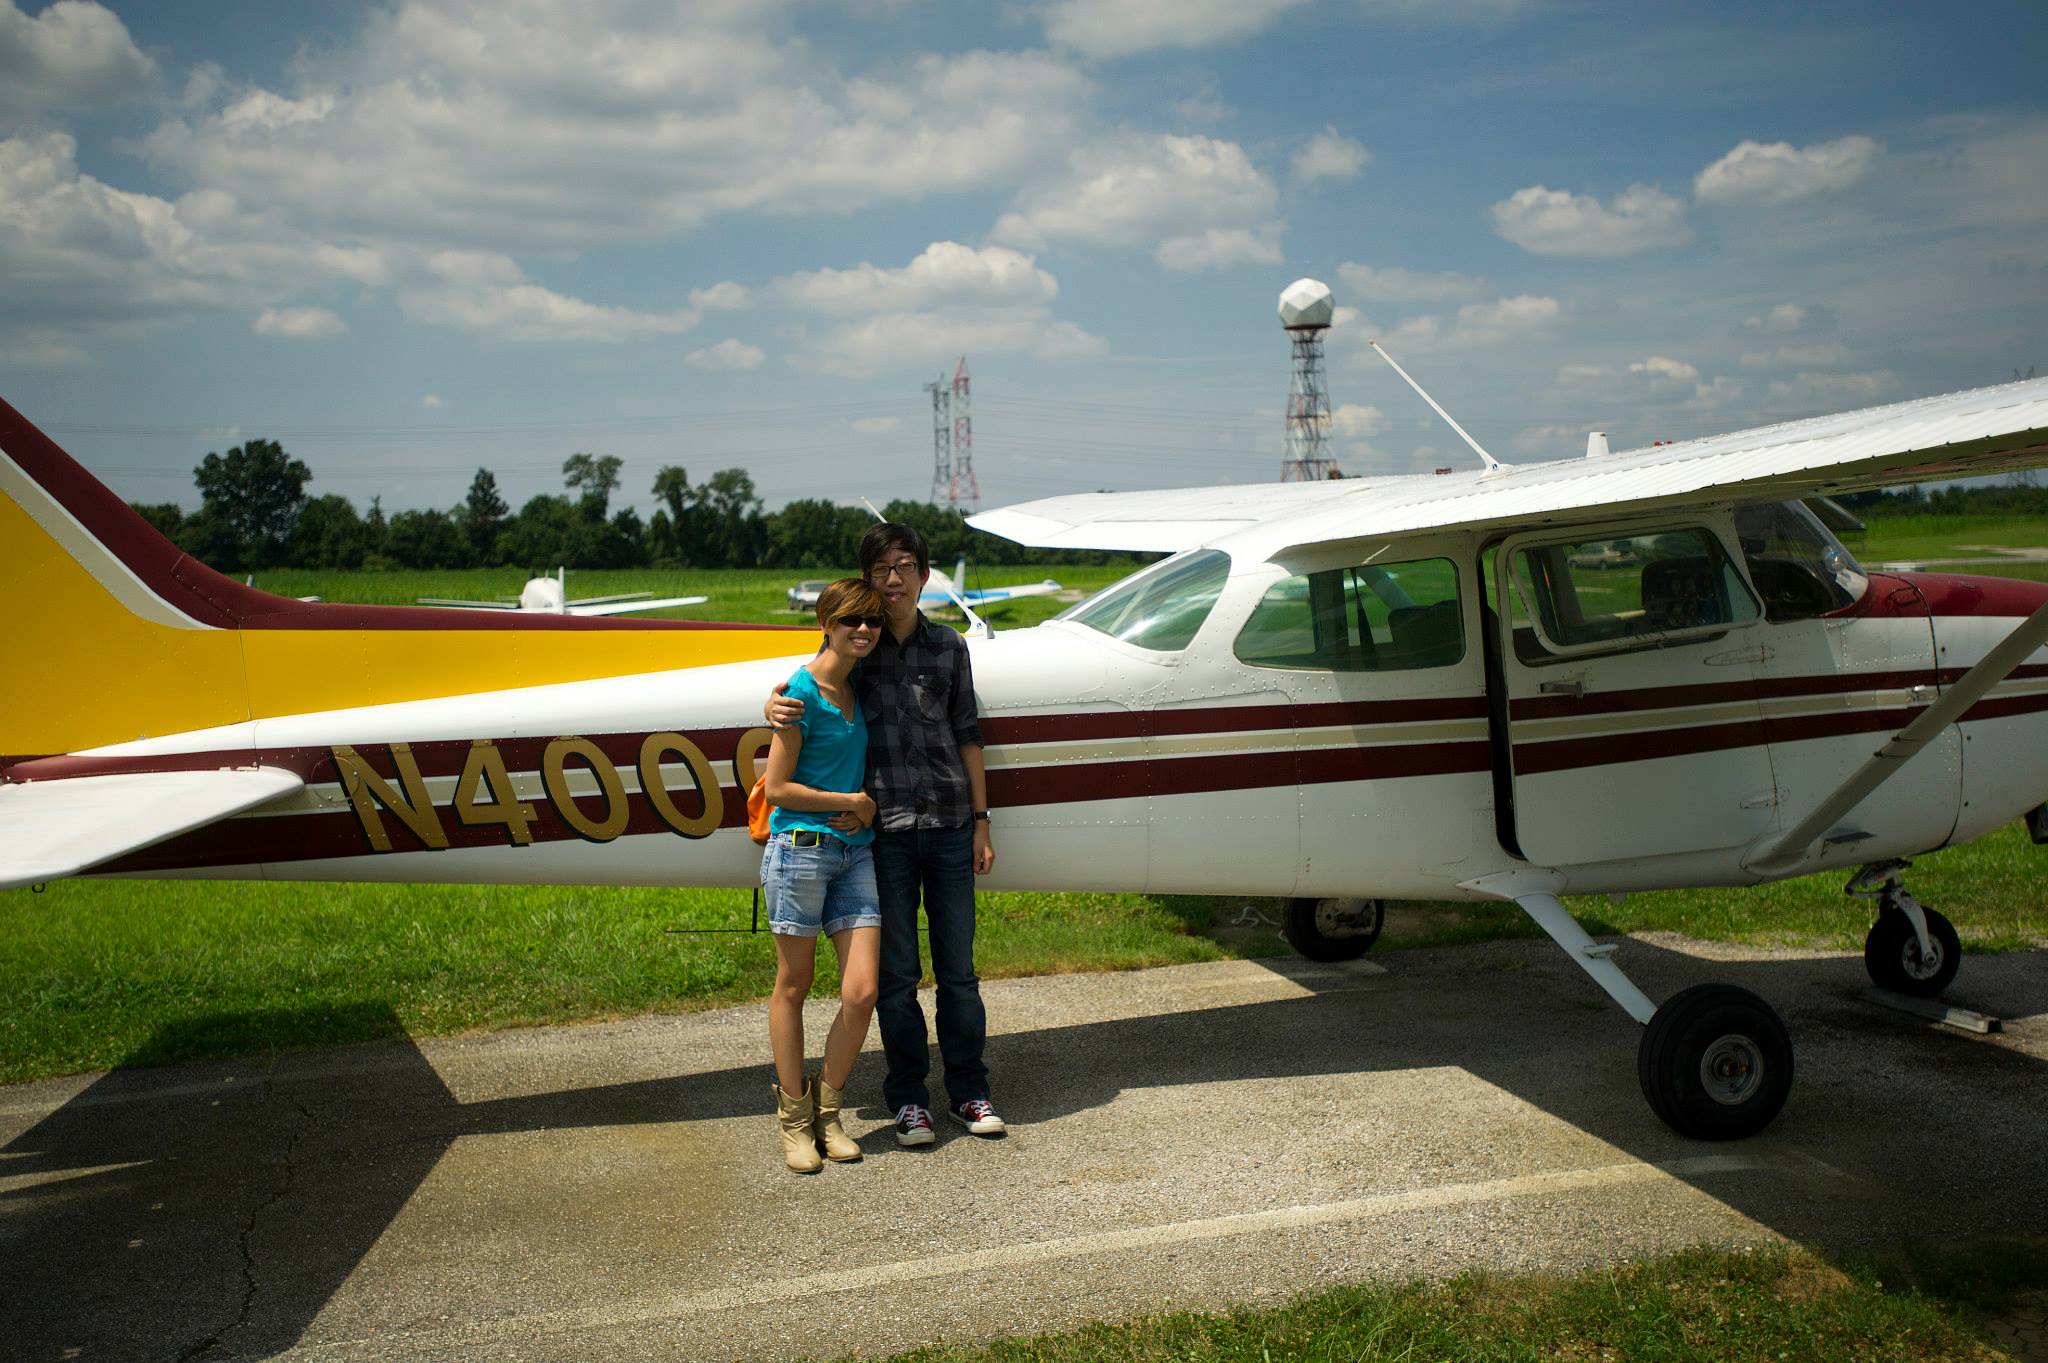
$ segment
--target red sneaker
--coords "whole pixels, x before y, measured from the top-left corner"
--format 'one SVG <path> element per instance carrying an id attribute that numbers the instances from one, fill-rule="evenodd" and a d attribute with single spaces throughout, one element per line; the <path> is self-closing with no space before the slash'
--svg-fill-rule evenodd
<path id="1" fill-rule="evenodd" d="M 931 1115 L 927 1109 L 916 1105 L 904 1105 L 897 1113 L 895 1128 L 899 1146 L 919 1146 L 931 1144 L 935 1139 L 935 1130 Z"/>
<path id="2" fill-rule="evenodd" d="M 1005 1133 L 1006 1126 L 987 1099 L 971 1099 L 948 1108 L 950 1115 L 965 1126 L 971 1133 L 979 1135 L 1000 1135 Z"/>

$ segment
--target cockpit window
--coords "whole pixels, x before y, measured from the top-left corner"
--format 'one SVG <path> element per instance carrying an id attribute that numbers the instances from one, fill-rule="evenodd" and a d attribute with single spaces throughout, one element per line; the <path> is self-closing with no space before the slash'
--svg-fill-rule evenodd
<path id="1" fill-rule="evenodd" d="M 1736 526 L 1749 575 L 1763 601 L 1766 618 L 1775 623 L 1810 618 L 1854 604 L 1868 587 L 1868 577 L 1850 553 L 1806 507 L 1795 501 L 1744 507 L 1735 513 Z"/>
<path id="2" fill-rule="evenodd" d="M 1114 585 L 1057 617 L 1089 627 L 1137 647 L 1162 652 L 1184 651 L 1207 618 L 1230 574 L 1230 556 L 1218 550 L 1201 550 L 1167 562 Z"/>

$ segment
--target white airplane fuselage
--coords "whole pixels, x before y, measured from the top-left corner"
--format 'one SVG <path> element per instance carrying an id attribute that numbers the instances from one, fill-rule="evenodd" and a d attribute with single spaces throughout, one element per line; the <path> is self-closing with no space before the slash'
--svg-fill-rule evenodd
<path id="1" fill-rule="evenodd" d="M 1498 539 L 1470 532 L 1402 544 L 1402 555 L 1456 565 L 1458 647 L 1454 658 L 1408 669 L 1354 671 L 1250 665 L 1236 656 L 1245 622 L 1291 568 L 1240 558 L 1185 648 L 1147 650 L 1067 619 L 971 642 L 999 854 L 988 888 L 1466 899 L 1490 898 L 1474 881 L 1532 865 L 1556 870 L 1571 893 L 1740 884 L 1929 851 L 2016 818 L 2048 796 L 2048 666 L 2022 667 L 1796 864 L 1766 874 L 1753 866 L 1761 850 L 2048 596 L 2045 585 L 1928 575 L 1873 575 L 1854 606 L 1806 619 L 1758 620 L 1683 644 L 1596 656 L 1536 659 L 1505 637 L 1489 685 L 1482 562 Z M 811 651 L 804 632 L 787 657 L 278 717 L 91 750 L 16 766 L 17 779 L 192 766 L 289 766 L 307 779 L 305 789 L 228 821 L 119 858 L 100 874 L 274 879 L 742 886 L 756 879 L 760 851 L 745 834 L 744 802 L 766 742 L 761 702 Z M 1694 516 L 1732 544 L 1726 519 Z"/>

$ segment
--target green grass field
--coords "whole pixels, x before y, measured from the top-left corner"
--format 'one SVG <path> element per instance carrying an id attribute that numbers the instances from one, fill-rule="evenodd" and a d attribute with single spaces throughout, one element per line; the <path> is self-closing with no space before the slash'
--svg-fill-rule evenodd
<path id="1" fill-rule="evenodd" d="M 1452 1363 L 1533 1363 L 1537 1360 L 1656 1360 L 1660 1363 L 1984 1363 L 2006 1357 L 1985 1344 L 1971 1328 L 2005 1304 L 2006 1293 L 1959 1286 L 1953 1273 L 1935 1269 L 1941 1288 L 1907 1265 L 1837 1267 L 1806 1251 L 1790 1247 L 1745 1251 L 1696 1250 L 1568 1277 L 1462 1275 L 1440 1283 L 1346 1285 L 1275 1308 L 1212 1313 L 1178 1312 L 1058 1334 L 972 1346 L 930 1348 L 896 1356 L 892 1363 Z M 2041 1250 L 2015 1245 L 2034 1278 L 2040 1281 Z"/>
<path id="2" fill-rule="evenodd" d="M 743 890 L 73 880 L 0 894 L 0 1083 L 117 1065 L 162 1064 L 209 1056 L 397 1038 L 365 1029 L 367 1017 L 391 1017 L 409 1037 L 697 1008 L 763 998 L 773 978 L 773 951 L 765 934 L 669 930 L 748 927 L 751 896 Z M 1284 952 L 1275 900 L 1096 894 L 994 893 L 981 898 L 976 960 L 985 977 L 1124 969 Z M 1746 890 L 1678 891 L 1571 902 L 1594 932 L 1668 930 L 1713 940 L 1859 950 L 1872 909 L 1842 893 L 1843 875 L 1831 874 Z M 1954 919 L 1969 952 L 2048 946 L 2048 857 L 2015 825 L 1977 843 L 1926 857 L 1912 874 L 1916 894 Z M 1396 904 L 1378 951 L 1537 935 L 1536 927 L 1513 906 Z M 822 953 L 817 990 L 837 987 L 828 953 Z"/>
<path id="3" fill-rule="evenodd" d="M 701 605 L 647 613 L 643 618 L 712 620 L 809 625 L 812 613 L 788 609 L 787 588 L 802 580 L 843 576 L 848 569 L 828 567 L 800 569 L 700 569 L 569 570 L 566 593 L 570 600 L 643 590 L 658 596 L 706 595 L 709 599 Z M 520 569 L 412 571 L 276 570 L 256 575 L 256 586 L 276 594 L 364 604 L 412 604 L 423 597 L 484 601 L 516 598 L 528 575 Z M 983 612 L 996 629 L 1023 627 L 1051 618 L 1080 598 L 1136 570 L 1131 566 L 1068 565 L 1050 566 L 970 565 L 968 586 L 980 588 L 1055 579 L 1067 590 L 1059 594 L 996 604 Z"/>

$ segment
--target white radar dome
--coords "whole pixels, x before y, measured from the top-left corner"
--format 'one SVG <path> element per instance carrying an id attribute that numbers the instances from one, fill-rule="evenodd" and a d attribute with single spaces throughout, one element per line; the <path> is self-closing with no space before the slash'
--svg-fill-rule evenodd
<path id="1" fill-rule="evenodd" d="M 1288 330 L 1326 328 L 1333 324 L 1334 300 L 1332 292 L 1326 284 L 1311 278 L 1301 278 L 1289 285 L 1280 295 L 1278 310 L 1283 327 Z"/>

